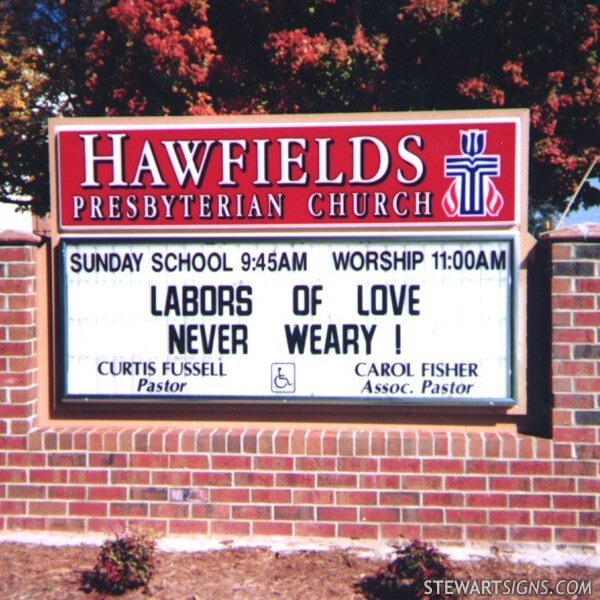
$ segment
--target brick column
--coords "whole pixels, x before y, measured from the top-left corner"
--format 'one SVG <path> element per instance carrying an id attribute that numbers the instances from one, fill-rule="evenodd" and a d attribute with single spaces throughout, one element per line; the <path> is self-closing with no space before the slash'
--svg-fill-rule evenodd
<path id="1" fill-rule="evenodd" d="M 552 362 L 554 469 L 555 476 L 564 478 L 564 484 L 571 482 L 569 492 L 574 494 L 564 498 L 564 503 L 577 513 L 577 527 L 556 528 L 556 541 L 560 543 L 598 543 L 598 528 L 600 524 L 600 479 L 599 475 L 600 443 L 600 223 L 568 228 L 547 234 L 543 238 L 551 244 L 552 280 Z"/>
<path id="2" fill-rule="evenodd" d="M 35 253 L 42 238 L 33 234 L 0 229 L 0 449 L 26 449 L 26 436 L 34 425 L 37 409 L 36 355 L 35 294 Z"/>

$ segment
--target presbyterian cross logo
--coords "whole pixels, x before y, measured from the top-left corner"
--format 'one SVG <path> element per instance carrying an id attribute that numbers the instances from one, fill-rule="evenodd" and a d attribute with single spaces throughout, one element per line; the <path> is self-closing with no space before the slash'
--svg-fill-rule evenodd
<path id="1" fill-rule="evenodd" d="M 454 179 L 442 200 L 442 206 L 447 216 L 497 216 L 504 204 L 504 199 L 491 178 L 499 176 L 501 171 L 500 156 L 484 154 L 486 143 L 487 131 L 475 129 L 460 131 L 460 139 L 461 155 L 445 156 L 445 177 Z"/>

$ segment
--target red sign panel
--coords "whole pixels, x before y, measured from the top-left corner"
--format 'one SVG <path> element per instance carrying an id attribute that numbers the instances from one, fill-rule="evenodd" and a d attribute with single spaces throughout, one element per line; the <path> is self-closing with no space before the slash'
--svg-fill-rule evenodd
<path id="1" fill-rule="evenodd" d="M 252 117 L 210 120 L 162 119 L 131 121 L 112 119 L 53 121 L 59 230 L 180 229 L 228 228 L 233 229 L 343 227 L 505 226 L 517 224 L 519 211 L 521 119 L 513 113 L 493 112 L 491 117 L 446 116 L 430 118 L 395 115 L 327 117 L 297 119 Z"/>

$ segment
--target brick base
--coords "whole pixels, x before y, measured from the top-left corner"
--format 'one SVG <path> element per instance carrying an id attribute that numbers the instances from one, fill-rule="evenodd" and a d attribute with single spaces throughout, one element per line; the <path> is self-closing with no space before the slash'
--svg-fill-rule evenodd
<path id="1" fill-rule="evenodd" d="M 586 547 L 599 545 L 600 372 L 599 368 L 600 260 L 600 230 L 593 237 L 577 235 L 549 239 L 552 262 L 552 398 L 536 398 L 536 405 L 546 406 L 552 417 L 550 437 L 487 430 L 458 432 L 414 431 L 400 428 L 396 431 L 339 430 L 329 426 L 279 430 L 244 428 L 138 429 L 116 424 L 113 428 L 36 428 L 37 401 L 34 272 L 35 239 L 0 241 L 0 528 L 86 532 L 121 529 L 125 523 L 144 525 L 160 533 L 223 536 L 279 535 L 292 537 L 367 538 L 385 541 L 416 537 L 438 542 L 531 543 Z"/>

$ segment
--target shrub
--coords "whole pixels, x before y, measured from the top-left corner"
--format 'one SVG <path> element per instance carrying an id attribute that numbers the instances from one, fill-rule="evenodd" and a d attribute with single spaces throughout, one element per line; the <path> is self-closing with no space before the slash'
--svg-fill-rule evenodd
<path id="1" fill-rule="evenodd" d="M 364 576 L 355 587 L 363 593 L 368 600 L 446 600 L 449 596 L 439 593 L 426 594 L 430 590 L 437 591 L 435 586 L 425 586 L 426 580 L 439 580 L 452 578 L 452 568 L 447 556 L 430 543 L 416 540 L 403 547 L 396 547 L 396 558 L 386 565 L 380 568 L 374 576 Z"/>
<path id="2" fill-rule="evenodd" d="M 115 534 L 115 538 L 107 540 L 101 546 L 96 564 L 93 570 L 84 574 L 84 587 L 113 595 L 120 595 L 129 590 L 141 587 L 148 588 L 149 583 L 156 569 L 157 561 L 155 557 L 156 541 L 152 535 L 146 532 L 131 531 L 127 530 L 121 534 Z"/>

